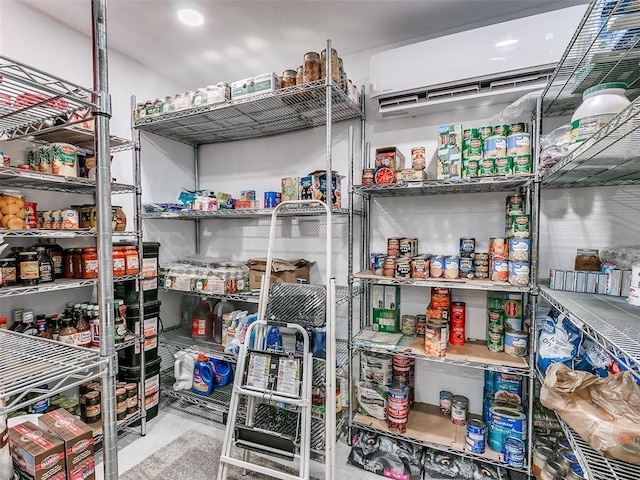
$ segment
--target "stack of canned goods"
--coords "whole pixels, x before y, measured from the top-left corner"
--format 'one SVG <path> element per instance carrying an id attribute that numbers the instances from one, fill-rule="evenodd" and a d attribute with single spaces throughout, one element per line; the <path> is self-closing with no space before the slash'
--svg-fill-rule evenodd
<path id="1" fill-rule="evenodd" d="M 409 388 L 407 383 L 399 382 L 393 382 L 388 389 L 388 404 L 387 408 L 388 428 L 393 431 L 396 431 L 400 433 L 405 433 L 407 429 L 408 416 L 409 412 Z"/>
<path id="2" fill-rule="evenodd" d="M 426 355 L 437 357 L 442 357 L 446 355 L 447 348 L 449 337 L 449 316 L 451 304 L 451 290 L 448 288 L 431 288 L 431 300 L 427 310 L 425 330 L 425 342 L 424 347 Z"/>
<path id="3" fill-rule="evenodd" d="M 405 383 L 408 387 L 408 393 L 409 407 L 413 406 L 414 402 L 415 378 L 415 359 L 410 357 L 395 355 L 392 361 L 392 378 L 394 383 Z"/>
<path id="4" fill-rule="evenodd" d="M 577 457 L 571 448 L 569 442 L 563 437 L 536 437 L 536 444 L 533 450 L 532 472 L 534 477 L 538 480 L 547 479 L 564 478 L 568 480 L 584 480 L 586 477 L 578 462 Z"/>
<path id="5" fill-rule="evenodd" d="M 441 414 L 450 416 L 453 424 L 460 425 L 465 425 L 467 422 L 467 418 L 469 403 L 468 398 L 460 395 L 454 395 L 451 391 L 442 390 L 440 394 L 439 406 Z"/>
<path id="6" fill-rule="evenodd" d="M 517 123 L 509 125 L 485 126 L 463 130 L 463 143 L 462 152 L 463 166 L 462 177 L 465 178 L 528 174 L 532 173 L 531 150 L 531 140 L 527 124 L 521 123 Z"/>

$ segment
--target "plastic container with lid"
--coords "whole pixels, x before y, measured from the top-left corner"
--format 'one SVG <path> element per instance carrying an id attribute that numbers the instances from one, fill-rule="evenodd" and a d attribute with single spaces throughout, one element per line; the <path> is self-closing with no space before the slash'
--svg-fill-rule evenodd
<path id="1" fill-rule="evenodd" d="M 24 197 L 19 190 L 5 189 L 0 191 L 0 227 L 4 229 L 16 230 L 24 229 L 26 225 L 25 218 L 25 204 Z"/>
<path id="2" fill-rule="evenodd" d="M 540 480 L 554 480 L 558 477 L 563 477 L 566 473 L 566 469 L 555 461 L 551 461 L 546 463 L 541 473 Z"/>
<path id="3" fill-rule="evenodd" d="M 316 52 L 309 52 L 304 55 L 303 76 L 303 83 L 313 82 L 320 78 L 320 55 Z"/>
<path id="4" fill-rule="evenodd" d="M 577 271 L 588 271 L 599 272 L 601 269 L 601 263 L 598 254 L 599 254 L 598 250 L 594 249 L 577 249 L 576 257 L 575 258 L 574 269 Z"/>
<path id="5" fill-rule="evenodd" d="M 297 73 L 296 70 L 288 69 L 283 72 L 281 82 L 281 88 L 284 88 L 296 85 L 296 77 Z"/>
<path id="6" fill-rule="evenodd" d="M 81 278 L 86 279 L 93 279 L 98 277 L 98 264 L 99 266 L 97 250 L 96 248 L 88 247 L 81 250 L 81 255 L 80 270 L 82 273 Z"/>
<path id="7" fill-rule="evenodd" d="M 585 90 L 583 94 L 583 102 L 574 113 L 571 120 L 570 150 L 577 148 L 579 145 L 590 137 L 598 130 L 608 123 L 615 115 L 625 109 L 631 103 L 626 96 L 627 84 L 620 82 L 611 82 L 594 86 Z"/>
<path id="8" fill-rule="evenodd" d="M 544 469 L 544 465 L 549 461 L 554 461 L 556 457 L 555 453 L 552 449 L 547 446 L 540 444 L 535 447 L 533 453 L 533 463 L 532 467 L 533 473 L 536 478 L 540 478 L 542 470 Z"/>

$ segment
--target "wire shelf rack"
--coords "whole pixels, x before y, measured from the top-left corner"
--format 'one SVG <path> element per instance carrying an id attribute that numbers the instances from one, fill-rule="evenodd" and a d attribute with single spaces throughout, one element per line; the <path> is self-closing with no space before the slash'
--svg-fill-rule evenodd
<path id="1" fill-rule="evenodd" d="M 216 388 L 210 395 L 201 395 L 193 393 L 191 390 L 184 390 L 174 391 L 173 386 L 175 379 L 173 376 L 173 370 L 161 372 L 161 392 L 166 396 L 186 402 L 192 405 L 197 405 L 203 408 L 226 414 L 231 401 L 232 384 L 220 388 Z"/>
<path id="2" fill-rule="evenodd" d="M 640 97 L 628 107 L 617 115 L 607 124 L 562 160 L 553 166 L 541 172 L 543 185 L 547 187 L 575 187 L 614 185 L 627 185 L 640 183 L 640 150 L 638 146 L 640 139 Z"/>
<path id="3" fill-rule="evenodd" d="M 354 278 L 377 284 L 388 285 L 410 286 L 423 287 L 450 288 L 472 290 L 498 291 L 507 292 L 528 292 L 532 291 L 531 285 L 525 286 L 512 285 L 505 282 L 495 282 L 483 279 L 452 279 L 436 278 L 414 279 L 397 279 L 390 277 L 375 275 L 371 270 L 367 270 L 354 274 Z"/>
<path id="4" fill-rule="evenodd" d="M 603 347 L 614 357 L 625 364 L 634 375 L 640 379 L 640 373 L 637 369 L 640 361 L 640 308 L 629 304 L 625 298 L 583 293 L 577 293 L 553 290 L 545 285 L 540 285 L 540 296 L 560 311 L 569 317 L 574 324 Z"/>
<path id="5" fill-rule="evenodd" d="M 191 145 L 225 142 L 276 135 L 319 126 L 326 125 L 326 89 L 324 80 L 319 80 L 241 99 L 236 99 L 229 102 L 184 110 L 141 120 L 134 124 L 135 128 Z M 353 119 L 362 118 L 363 112 L 359 105 L 354 104 L 332 81 L 331 87 L 332 105 L 331 123 Z"/>
<path id="6" fill-rule="evenodd" d="M 62 230 L 40 229 L 10 230 L 6 230 L 0 229 L 0 237 L 11 238 L 46 238 L 61 239 L 68 238 L 91 237 L 96 237 L 97 233 L 95 229 Z M 113 236 L 135 237 L 139 234 L 133 231 L 123 232 L 117 232 L 113 231 Z"/>
<path id="7" fill-rule="evenodd" d="M 42 293 L 56 291 L 79 288 L 97 285 L 97 279 L 60 279 L 53 282 L 49 283 L 32 286 L 13 286 L 0 288 L 0 298 L 38 293 Z M 114 277 L 114 282 L 121 282 L 139 279 L 137 275 L 126 275 L 124 276 Z"/>
<path id="8" fill-rule="evenodd" d="M 64 390 L 101 376 L 109 359 L 100 357 L 99 352 L 88 349 L 66 345 L 55 341 L 4 330 L 0 330 L 0 386 L 0 399 L 6 400 L 6 407 L 0 407 L 0 413 L 6 413 L 17 410 L 37 401 L 54 395 Z"/>
<path id="9" fill-rule="evenodd" d="M 581 102 L 584 90 L 598 84 L 609 82 L 620 81 L 627 83 L 632 97 L 637 96 L 640 85 L 640 32 L 639 26 L 640 6 L 638 2 L 626 0 L 598 0 L 592 2 L 549 83 L 543 93 L 543 108 L 542 112 L 544 116 L 571 114 Z"/>
<path id="10" fill-rule="evenodd" d="M 143 213 L 143 218 L 148 219 L 183 220 L 210 219 L 229 219 L 258 218 L 271 217 L 273 212 L 271 209 L 231 209 L 227 210 L 203 211 L 165 212 L 155 212 Z M 324 216 L 326 211 L 322 208 L 288 208 L 279 211 L 277 215 L 286 217 L 301 216 Z M 350 210 L 343 208 L 333 208 L 331 214 L 338 215 L 348 215 Z"/>
<path id="11" fill-rule="evenodd" d="M 95 136 L 93 131 L 77 126 L 56 126 L 48 129 L 30 134 L 27 139 L 46 144 L 56 142 L 68 143 L 80 148 L 84 151 L 92 153 L 94 150 L 94 144 Z M 110 136 L 110 153 L 116 153 L 132 149 L 136 144 L 130 140 L 115 136 Z"/>
<path id="12" fill-rule="evenodd" d="M 422 182 L 406 183 L 398 183 L 387 185 L 357 185 L 353 187 L 356 193 L 382 197 L 396 197 L 422 195 L 457 194 L 462 193 L 506 192 L 520 189 L 530 184 L 534 180 L 534 175 L 523 175 L 513 176 L 479 177 L 457 180 L 430 180 Z"/>
<path id="13" fill-rule="evenodd" d="M 96 184 L 95 180 L 79 177 L 69 177 L 20 169 L 11 167 L 0 167 L 0 185 L 23 188 L 81 194 L 94 193 Z M 136 189 L 135 186 L 113 182 L 111 185 L 112 193 L 124 194 L 125 193 L 135 193 Z"/>

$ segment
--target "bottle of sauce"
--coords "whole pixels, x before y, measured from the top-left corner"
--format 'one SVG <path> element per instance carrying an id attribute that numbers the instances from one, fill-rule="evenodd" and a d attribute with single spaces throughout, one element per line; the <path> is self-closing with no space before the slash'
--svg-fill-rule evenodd
<path id="1" fill-rule="evenodd" d="M 55 273 L 53 261 L 49 255 L 48 255 L 44 246 L 39 246 L 35 248 L 38 256 L 40 282 L 43 283 L 53 282 L 55 279 Z"/>
<path id="2" fill-rule="evenodd" d="M 61 320 L 61 327 L 59 332 L 59 336 L 58 340 L 62 343 L 69 345 L 77 345 L 77 332 L 76 328 L 71 325 L 71 321 L 67 316 Z"/>
<path id="3" fill-rule="evenodd" d="M 59 245 L 52 239 L 43 239 L 38 246 L 44 246 L 46 252 L 53 262 L 54 276 L 56 279 L 63 278 L 64 274 L 63 267 L 63 248 Z"/>
<path id="4" fill-rule="evenodd" d="M 121 299 L 114 302 L 114 343 L 123 343 L 126 335 L 126 322 L 125 317 L 126 307 Z"/>
<path id="5" fill-rule="evenodd" d="M 7 328 L 7 318 L 5 317 L 0 317 L 0 330 L 6 330 Z"/>
<path id="6" fill-rule="evenodd" d="M 79 311 L 77 317 L 77 322 L 75 327 L 77 331 L 77 345 L 84 347 L 90 347 L 92 342 L 92 334 L 90 325 L 87 319 L 85 314 L 81 311 Z"/>
<path id="7" fill-rule="evenodd" d="M 100 328 L 99 309 L 99 305 L 93 305 L 91 312 L 91 318 L 90 323 L 92 335 L 92 340 L 91 345 L 94 346 L 99 347 L 100 343 Z"/>
<path id="8" fill-rule="evenodd" d="M 36 316 L 36 320 L 37 332 L 36 336 L 44 338 L 52 339 L 53 337 L 51 332 L 47 329 L 48 325 L 46 316 L 42 314 Z"/>
<path id="9" fill-rule="evenodd" d="M 26 286 L 33 286 L 38 285 L 40 280 L 38 256 L 36 251 L 29 250 L 27 251 L 20 251 L 18 259 L 18 267 L 20 284 Z"/>
<path id="10" fill-rule="evenodd" d="M 22 324 L 17 331 L 26 335 L 37 335 L 38 329 L 32 311 L 23 311 L 23 317 Z"/>

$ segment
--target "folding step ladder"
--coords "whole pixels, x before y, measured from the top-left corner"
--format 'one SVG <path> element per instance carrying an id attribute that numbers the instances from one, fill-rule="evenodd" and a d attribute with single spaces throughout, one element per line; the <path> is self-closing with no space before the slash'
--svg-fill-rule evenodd
<path id="1" fill-rule="evenodd" d="M 306 327 L 320 327 L 326 323 L 327 330 L 326 345 L 326 420 L 325 445 L 326 479 L 333 479 L 333 468 L 335 433 L 335 282 L 331 277 L 331 210 L 324 202 L 313 200 L 283 202 L 274 209 L 271 220 L 267 260 L 261 286 L 257 320 L 249 326 L 239 353 L 217 479 L 226 480 L 229 465 L 287 480 L 308 480 L 311 448 L 311 398 L 313 367 L 313 357 Z M 304 205 L 317 204 L 324 208 L 327 215 L 327 286 L 278 283 L 269 288 L 277 217 L 281 210 Z M 298 332 L 303 340 L 302 348 L 280 351 L 267 345 L 268 329 L 272 326 L 283 327 Z M 249 451 L 290 460 L 299 459 L 299 473 L 294 475 L 250 461 Z M 242 459 L 231 456 L 233 444 L 243 450 Z M 246 403 L 244 424 L 239 422 L 241 399 Z"/>

